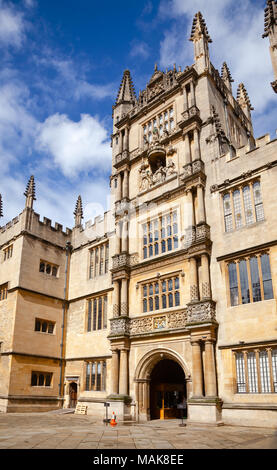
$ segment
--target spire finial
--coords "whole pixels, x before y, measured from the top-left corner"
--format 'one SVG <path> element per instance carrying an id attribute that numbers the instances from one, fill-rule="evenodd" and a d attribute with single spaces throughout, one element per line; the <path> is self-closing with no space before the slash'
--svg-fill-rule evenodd
<path id="1" fill-rule="evenodd" d="M 83 218 L 83 214 L 82 201 L 81 196 L 79 195 L 77 200 L 74 213 L 73 213 L 75 217 L 75 227 L 79 227 L 81 224 Z"/>
<path id="2" fill-rule="evenodd" d="M 211 43 L 212 39 L 210 38 L 206 24 L 201 12 L 199 10 L 199 12 L 195 14 L 195 16 L 193 20 L 192 29 L 190 39 L 190 41 L 194 41 L 198 40 L 201 36 L 204 36 L 207 41 L 207 42 Z"/>
<path id="3" fill-rule="evenodd" d="M 35 194 L 35 185 L 34 176 L 32 175 L 29 180 L 25 191 L 24 196 L 26 197 L 26 201 L 25 208 L 28 208 L 33 209 L 33 203 L 36 199 Z"/>
<path id="4" fill-rule="evenodd" d="M 224 62 L 222 66 L 221 73 L 221 77 L 223 80 L 225 84 L 230 91 L 232 91 L 232 88 L 231 83 L 234 82 L 234 81 L 231 75 L 230 71 L 226 62 Z"/>
<path id="5" fill-rule="evenodd" d="M 136 96 L 135 91 L 130 72 L 127 68 L 123 74 L 123 78 L 122 78 L 118 94 L 116 100 L 116 105 L 120 104 L 121 102 L 130 103 L 135 103 L 136 101 Z"/>
<path id="6" fill-rule="evenodd" d="M 269 36 L 271 29 L 275 26 L 273 25 L 277 25 L 277 0 L 267 0 L 267 4 L 264 11 L 265 12 L 264 19 L 264 33 L 262 36 L 263 38 Z"/>
<path id="7" fill-rule="evenodd" d="M 241 108 L 245 110 L 246 112 L 247 117 L 251 120 L 251 110 L 253 110 L 254 109 L 251 104 L 247 91 L 243 83 L 241 83 L 238 85 L 237 96 L 237 101 L 241 107 Z"/>

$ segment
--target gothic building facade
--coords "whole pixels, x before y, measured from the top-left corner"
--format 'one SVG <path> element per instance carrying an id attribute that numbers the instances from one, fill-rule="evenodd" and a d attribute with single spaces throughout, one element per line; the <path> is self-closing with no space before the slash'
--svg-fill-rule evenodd
<path id="1" fill-rule="evenodd" d="M 101 419 L 105 416 L 105 402 L 121 421 L 177 418 L 184 406 L 188 421 L 218 424 L 277 425 L 277 215 L 274 191 L 277 175 L 277 140 L 268 135 L 254 138 L 251 117 L 252 106 L 244 84 L 239 84 L 236 99 L 232 92 L 232 77 L 226 62 L 220 72 L 211 64 L 209 50 L 212 42 L 204 19 L 199 11 L 194 17 L 190 39 L 194 47 L 194 62 L 191 66 L 160 71 L 157 66 L 145 89 L 136 96 L 130 73 L 125 70 L 113 110 L 111 193 L 111 209 L 102 216 L 83 224 L 82 199 L 78 198 L 74 213 L 76 226 L 67 230 L 34 212 L 35 190 L 34 176 L 30 178 L 25 194 L 26 205 L 22 213 L 0 229 L 0 376 L 0 412 L 46 411 L 61 408 L 74 408 L 78 403 L 86 406 L 87 413 Z M 265 36 L 269 37 L 275 80 L 271 85 L 276 93 L 277 67 L 277 1 L 268 0 L 265 12 Z M 4 209 L 0 197 L 0 217 Z"/>

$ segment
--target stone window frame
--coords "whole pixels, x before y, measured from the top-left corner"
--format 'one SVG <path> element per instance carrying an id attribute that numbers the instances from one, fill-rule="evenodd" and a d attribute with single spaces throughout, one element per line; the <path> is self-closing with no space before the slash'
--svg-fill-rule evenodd
<path id="1" fill-rule="evenodd" d="M 275 297 L 274 286 L 272 280 L 272 274 L 271 263 L 270 250 L 262 250 L 259 252 L 254 252 L 231 259 L 225 262 L 226 272 L 227 305 L 227 307 L 237 307 L 242 305 L 254 303 L 267 300 L 273 300 Z M 253 290 L 254 266 L 251 267 L 250 259 L 255 258 L 257 259 L 257 264 L 259 281 L 260 299 L 254 301 Z M 249 301 L 245 302 L 243 301 L 241 279 L 242 279 L 240 266 L 242 266 L 241 261 L 246 261 L 246 277 L 244 280 L 248 283 L 249 297 Z M 263 274 L 261 256 L 268 255 L 268 260 L 271 278 L 267 279 Z M 229 267 L 231 264 L 235 264 L 236 282 L 235 286 L 231 287 L 230 280 L 230 271 Z M 264 283 L 270 281 L 271 282 L 272 297 L 265 299 L 265 294 Z M 232 300 L 231 289 L 237 289 L 237 303 L 233 304 Z"/>
<path id="2" fill-rule="evenodd" d="M 55 335 L 56 326 L 56 322 L 35 317 L 35 327 L 34 331 L 37 333 L 41 333 L 46 334 Z M 37 329 L 39 322 L 40 324 L 40 329 Z M 44 326 L 45 324 L 46 326 L 45 332 L 44 330 L 43 332 Z"/>
<path id="3" fill-rule="evenodd" d="M 142 132 L 143 140 L 145 136 L 150 145 L 153 141 L 153 132 L 155 128 L 158 130 L 159 138 L 163 137 L 164 133 L 163 129 L 165 126 L 168 133 L 176 129 L 176 125 L 177 121 L 176 116 L 175 101 L 165 108 L 154 115 L 146 121 L 142 123 Z M 171 123 L 173 123 L 173 127 L 171 127 Z"/>
<path id="4" fill-rule="evenodd" d="M 84 363 L 84 391 L 104 392 L 106 391 L 107 371 L 107 361 L 103 359 L 93 359 L 91 360 L 86 360 Z"/>
<path id="5" fill-rule="evenodd" d="M 142 261 L 148 261 L 160 256 L 177 251 L 180 247 L 181 242 L 180 237 L 180 213 L 178 207 L 174 207 L 164 212 L 160 212 L 155 216 L 148 217 L 140 223 L 141 229 L 141 245 Z M 167 226 L 167 217 L 171 217 L 171 224 Z M 150 233 L 150 224 L 153 224 L 153 229 Z M 171 240 L 171 249 L 168 249 L 169 245 L 169 240 Z M 152 241 L 149 239 L 151 232 L 153 236 Z M 155 222 L 158 222 L 158 228 L 155 228 Z M 170 234 L 168 234 L 168 227 L 171 227 Z M 177 226 L 177 231 L 174 230 L 175 223 Z M 145 232 L 147 239 L 147 243 L 145 244 Z M 156 245 L 158 245 L 158 253 L 156 253 Z M 156 238 L 155 232 L 158 232 L 158 238 Z M 175 247 L 175 241 L 177 238 L 177 247 Z M 151 248 L 152 246 L 152 255 L 149 254 Z M 165 219 L 165 224 L 163 227 L 163 219 Z M 147 256 L 145 256 L 145 250 L 147 250 Z M 176 214 L 176 218 L 174 221 L 174 214 Z M 165 246 L 165 250 L 163 252 L 163 246 Z M 146 233 L 145 230 L 145 225 L 147 228 Z M 164 232 L 166 236 L 162 236 Z M 164 227 L 165 232 L 162 231 Z"/>
<path id="6" fill-rule="evenodd" d="M 221 203 L 223 222 L 224 233 L 228 233 L 233 232 L 242 228 L 249 227 L 256 223 L 265 221 L 265 217 L 264 208 L 260 178 L 254 178 L 254 179 L 247 181 L 224 190 L 221 194 Z M 259 189 L 260 195 L 256 196 L 256 190 L 254 191 L 255 184 L 259 184 Z M 246 193 L 242 191 L 249 186 L 249 197 L 246 197 Z M 228 206 L 224 205 L 224 198 L 229 197 Z M 239 196 L 238 200 L 234 200 L 234 194 L 237 194 L 239 191 Z M 262 216 L 257 213 L 258 207 L 262 212 Z M 250 206 L 247 210 L 246 203 L 250 203 Z M 249 218 L 251 214 L 252 219 L 247 220 L 247 215 Z M 247 211 L 251 211 L 248 215 Z"/>
<path id="7" fill-rule="evenodd" d="M 244 394 L 254 395 L 255 394 L 277 394 L 277 343 L 276 345 L 264 346 L 248 346 L 232 350 L 233 356 L 233 367 L 235 380 L 234 383 L 234 393 L 239 395 Z"/>
<path id="8" fill-rule="evenodd" d="M 4 262 L 11 258 L 13 253 L 13 244 L 12 244 L 7 247 L 3 249 L 3 262 Z"/>
<path id="9" fill-rule="evenodd" d="M 107 329 L 108 304 L 108 293 L 100 295 L 91 297 L 87 299 L 86 306 L 86 313 L 85 332 L 90 333 L 98 331 Z"/>
<path id="10" fill-rule="evenodd" d="M 100 244 L 89 249 L 88 262 L 88 279 L 91 280 L 107 274 L 108 274 L 109 270 L 109 241 Z M 100 255 L 102 251 L 102 256 Z"/>
<path id="11" fill-rule="evenodd" d="M 0 285 L 0 301 L 6 300 L 7 299 L 8 287 L 8 283 L 3 283 L 5 284 Z"/>
<path id="12" fill-rule="evenodd" d="M 41 259 L 40 261 L 39 268 L 39 273 L 44 274 L 45 274 L 54 278 L 58 278 L 59 276 L 59 266 L 53 263 Z"/>
<path id="13" fill-rule="evenodd" d="M 179 308 L 181 305 L 181 294 L 180 296 L 181 287 L 180 270 L 179 272 L 168 274 L 162 275 L 158 277 L 141 282 L 141 311 L 143 314 L 152 313 L 162 310 L 167 310 L 173 308 Z M 165 297 L 166 302 L 166 306 L 163 308 L 163 297 Z M 159 307 L 160 308 L 156 308 L 156 300 L 158 297 Z M 172 305 L 170 306 L 169 300 L 171 294 L 172 296 Z M 176 304 L 176 295 L 178 292 L 178 304 Z M 169 284 L 170 280 L 172 283 L 172 289 L 169 288 Z M 178 287 L 176 287 L 176 279 L 178 279 Z M 163 283 L 165 283 L 165 290 L 163 290 Z M 158 293 L 156 290 L 156 285 L 158 285 Z M 152 299 L 152 310 L 151 306 L 150 299 Z M 145 311 L 145 299 L 147 307 Z"/>
<path id="14" fill-rule="evenodd" d="M 53 386 L 53 373 L 51 372 L 40 372 L 35 370 L 31 372 L 31 387 L 35 387 L 52 388 Z"/>

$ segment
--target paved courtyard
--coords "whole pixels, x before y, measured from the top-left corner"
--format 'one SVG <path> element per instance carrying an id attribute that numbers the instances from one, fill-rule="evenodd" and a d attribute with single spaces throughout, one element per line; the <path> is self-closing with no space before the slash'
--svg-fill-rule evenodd
<path id="1" fill-rule="evenodd" d="M 180 421 L 175 420 L 165 421 L 154 421 L 144 424 L 119 424 L 114 428 L 105 425 L 99 421 L 97 422 L 92 416 L 56 413 L 48 413 L 18 414 L 6 414 L 0 413 L 0 449 L 166 449 L 277 449 L 277 429 L 240 427 L 234 426 L 223 426 L 219 427 L 191 424 L 184 427 L 179 427 Z"/>

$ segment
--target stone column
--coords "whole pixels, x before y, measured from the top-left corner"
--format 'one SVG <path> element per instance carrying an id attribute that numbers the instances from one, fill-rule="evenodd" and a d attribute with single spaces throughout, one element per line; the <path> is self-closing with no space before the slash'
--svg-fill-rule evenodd
<path id="1" fill-rule="evenodd" d="M 125 218 L 123 219 L 122 234 L 122 252 L 128 252 L 128 223 L 127 218 Z"/>
<path id="2" fill-rule="evenodd" d="M 217 397 L 216 376 L 215 364 L 214 349 L 214 344 L 213 340 L 209 339 L 205 340 L 205 395 L 208 397 Z"/>
<path id="3" fill-rule="evenodd" d="M 197 212 L 198 216 L 198 224 L 201 223 L 205 223 L 206 221 L 205 215 L 204 198 L 204 191 L 203 186 L 202 184 L 198 184 L 197 187 L 197 204 L 198 208 Z"/>
<path id="4" fill-rule="evenodd" d="M 194 150 L 193 161 L 197 160 L 201 158 L 200 153 L 200 147 L 199 136 L 199 132 L 198 128 L 195 128 L 194 131 Z"/>
<path id="5" fill-rule="evenodd" d="M 113 317 L 118 317 L 120 312 L 120 296 L 119 281 L 114 281 L 113 285 L 114 289 L 113 294 Z"/>
<path id="6" fill-rule="evenodd" d="M 123 198 L 128 198 L 129 196 L 129 170 L 127 169 L 124 170 L 123 187 Z"/>
<path id="7" fill-rule="evenodd" d="M 191 163 L 191 148 L 190 144 L 189 133 L 186 133 L 185 136 L 185 165 Z"/>
<path id="8" fill-rule="evenodd" d="M 122 153 L 123 149 L 123 134 L 121 130 L 119 133 L 119 153 Z"/>
<path id="9" fill-rule="evenodd" d="M 193 398 L 202 397 L 203 397 L 203 378 L 202 365 L 201 348 L 200 341 L 194 340 L 193 339 L 191 343 L 192 347 L 192 353 L 193 373 L 192 377 L 193 385 Z"/>
<path id="10" fill-rule="evenodd" d="M 190 291 L 191 301 L 198 301 L 199 299 L 198 277 L 197 272 L 197 260 L 194 258 L 190 258 Z"/>
<path id="11" fill-rule="evenodd" d="M 127 128 L 125 128 L 124 131 L 123 149 L 123 151 L 128 150 L 129 138 L 129 129 Z"/>
<path id="12" fill-rule="evenodd" d="M 121 201 L 122 197 L 121 186 L 121 175 L 119 172 L 117 175 L 117 185 L 115 198 L 115 202 Z"/>
<path id="13" fill-rule="evenodd" d="M 189 106 L 188 101 L 188 95 L 187 88 L 186 85 L 183 91 L 184 97 L 184 111 L 187 111 Z"/>
<path id="14" fill-rule="evenodd" d="M 118 394 L 119 390 L 119 358 L 118 351 L 116 350 L 112 350 L 112 362 L 111 366 L 112 388 L 112 394 Z"/>
<path id="15" fill-rule="evenodd" d="M 121 349 L 120 352 L 120 364 L 119 385 L 119 394 L 124 395 L 128 395 L 128 350 L 126 349 Z"/>
<path id="16" fill-rule="evenodd" d="M 121 312 L 121 316 L 125 316 L 128 315 L 128 280 L 126 279 L 122 279 L 121 284 Z"/>
<path id="17" fill-rule="evenodd" d="M 212 298 L 211 297 L 210 279 L 209 266 L 209 259 L 207 254 L 202 254 L 201 257 L 202 277 L 201 298 L 201 300 L 208 299 Z"/>
<path id="18" fill-rule="evenodd" d="M 192 107 L 196 105 L 195 90 L 195 85 L 193 81 L 191 81 L 190 86 L 190 107 Z"/>
<path id="19" fill-rule="evenodd" d="M 187 197 L 188 211 L 188 226 L 190 227 L 194 227 L 195 225 L 195 218 L 194 203 L 192 189 L 188 189 L 186 193 Z"/>
<path id="20" fill-rule="evenodd" d="M 121 253 L 121 227 L 119 223 L 118 222 L 115 228 L 115 238 L 116 236 L 115 243 L 115 255 L 117 255 Z"/>

